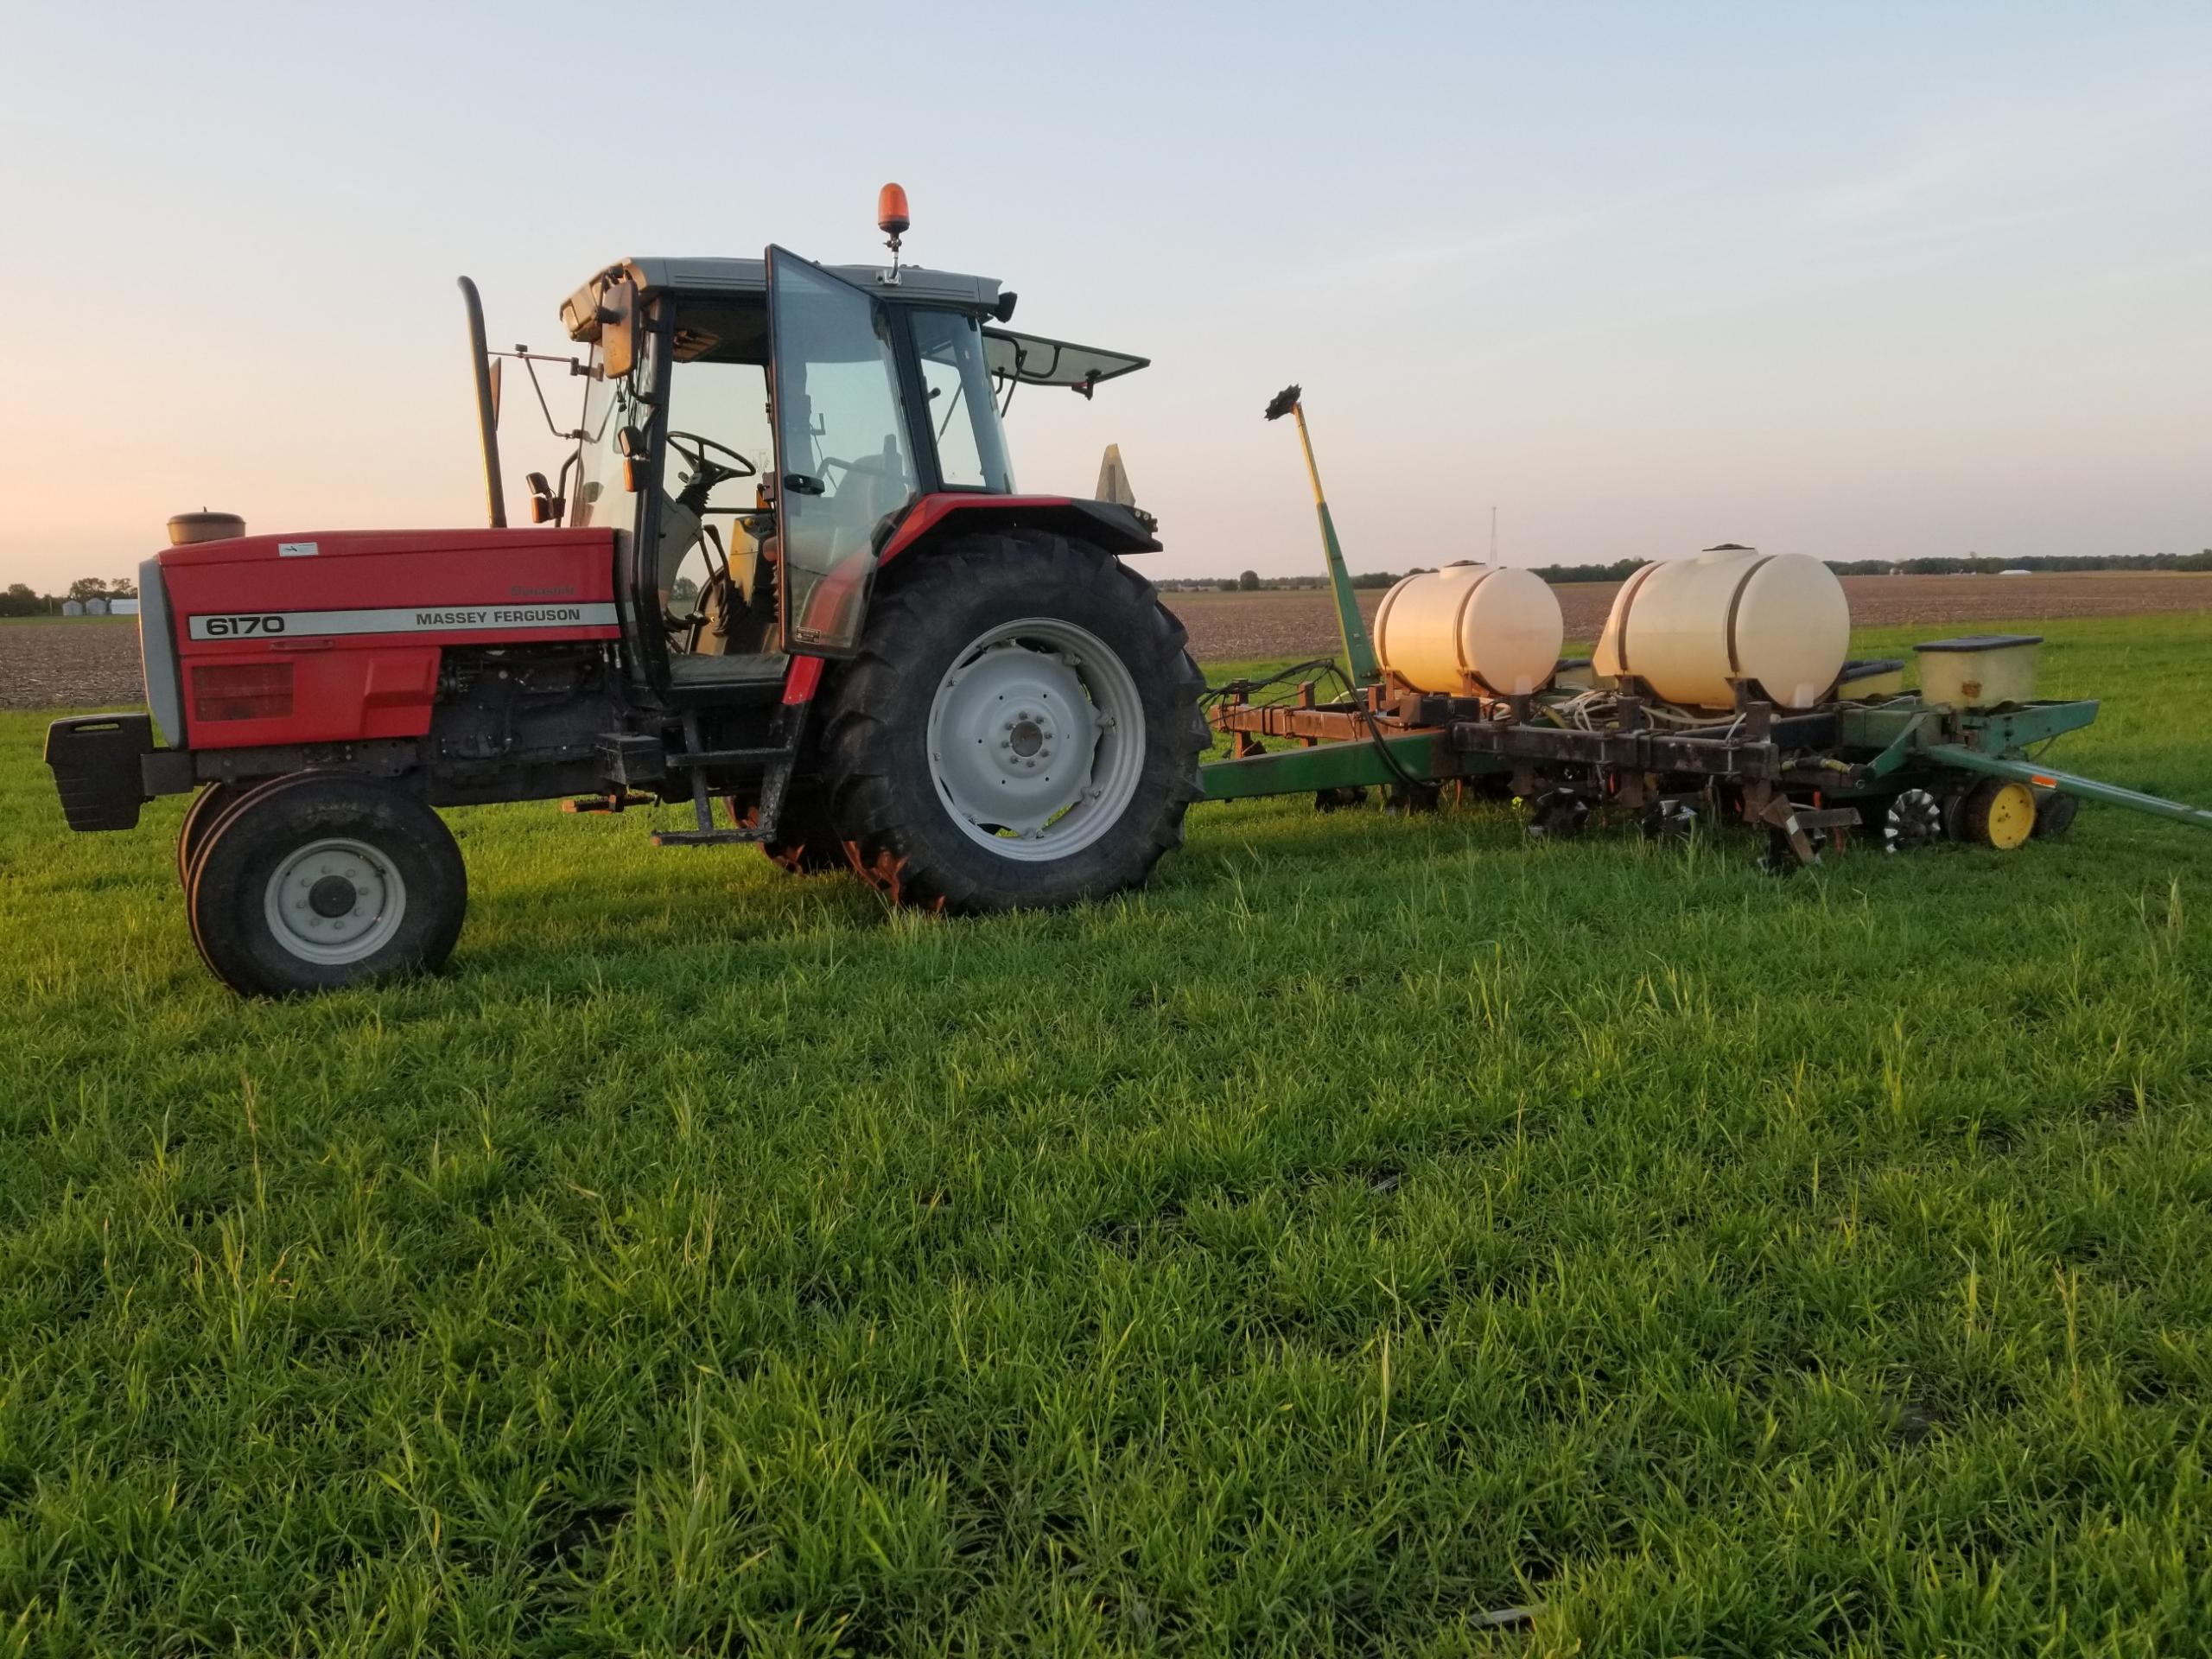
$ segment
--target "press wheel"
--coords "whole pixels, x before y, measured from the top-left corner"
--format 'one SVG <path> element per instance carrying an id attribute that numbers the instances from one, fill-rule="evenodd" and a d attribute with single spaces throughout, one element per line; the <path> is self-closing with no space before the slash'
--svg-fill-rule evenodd
<path id="1" fill-rule="evenodd" d="M 2026 785 L 2004 779 L 1987 779 L 1968 791 L 1959 807 L 1959 838 L 1971 844 L 1987 846 L 2003 851 L 2015 850 L 2025 842 L 2035 830 L 2037 805 L 2033 791 Z"/>

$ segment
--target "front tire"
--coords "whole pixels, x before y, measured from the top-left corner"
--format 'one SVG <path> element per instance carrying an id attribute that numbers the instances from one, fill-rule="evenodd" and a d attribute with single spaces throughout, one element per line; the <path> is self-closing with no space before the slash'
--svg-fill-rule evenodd
<path id="1" fill-rule="evenodd" d="M 1041 533 L 963 536 L 923 554 L 876 598 L 858 658 L 841 673 L 829 700 L 823 765 L 832 821 L 858 851 L 861 870 L 901 901 L 963 913 L 1047 907 L 1103 897 L 1143 884 L 1161 855 L 1178 844 L 1208 733 L 1198 706 L 1205 683 L 1185 648 L 1185 632 L 1147 581 L 1097 547 Z"/>
<path id="2" fill-rule="evenodd" d="M 245 995 L 277 996 L 340 988 L 442 966 L 458 938 L 466 908 L 466 877 L 457 847 L 442 819 L 419 799 L 388 786 L 353 778 L 303 776 L 239 800 L 217 823 L 194 861 L 188 897 L 194 939 L 210 969 L 228 985 Z"/>
<path id="3" fill-rule="evenodd" d="M 246 786 L 219 780 L 204 785 L 188 808 L 180 827 L 177 850 L 177 863 L 180 885 L 188 892 L 193 864 L 224 811 L 237 801 Z"/>

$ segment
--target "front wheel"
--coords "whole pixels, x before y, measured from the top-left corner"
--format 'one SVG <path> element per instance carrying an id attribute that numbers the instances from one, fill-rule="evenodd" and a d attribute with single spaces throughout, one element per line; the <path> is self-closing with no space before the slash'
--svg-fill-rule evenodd
<path id="1" fill-rule="evenodd" d="M 204 785 L 188 808 L 180 827 L 177 849 L 177 868 L 181 886 L 188 890 L 193 863 L 224 812 L 238 799 L 247 786 L 219 780 Z"/>
<path id="2" fill-rule="evenodd" d="M 823 765 L 831 816 L 867 873 L 904 901 L 966 912 L 1058 906 L 1141 886 L 1163 853 L 1179 842 L 1185 810 L 1197 794 L 1197 760 L 1209 737 L 1197 702 L 1204 687 L 1179 625 L 1146 581 L 1100 549 L 1055 536 L 967 536 L 924 553 L 877 598 L 857 660 L 842 672 L 830 698 Z"/>
<path id="3" fill-rule="evenodd" d="M 283 995 L 339 988 L 441 966 L 457 939 L 466 907 L 466 879 L 457 846 L 441 818 L 419 799 L 389 786 L 353 778 L 302 776 L 242 798 L 219 819 L 194 861 L 188 898 L 194 939 L 208 965 L 226 983 L 247 995 Z"/>

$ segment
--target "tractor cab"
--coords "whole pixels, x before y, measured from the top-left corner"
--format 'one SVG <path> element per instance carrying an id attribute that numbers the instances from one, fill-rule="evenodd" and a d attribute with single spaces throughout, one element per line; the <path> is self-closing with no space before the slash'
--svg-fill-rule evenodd
<path id="1" fill-rule="evenodd" d="M 1001 412 L 1020 384 L 1090 389 L 1147 360 L 1008 331 L 1015 296 L 991 279 L 916 268 L 824 267 L 773 247 L 761 258 L 632 259 L 601 270 L 565 303 L 562 316 L 571 339 L 586 348 L 587 389 L 564 522 L 619 531 L 616 587 L 632 675 L 645 688 L 678 703 L 781 686 L 795 656 L 845 658 L 857 647 L 876 573 L 903 526 L 927 503 L 932 522 L 974 499 L 1016 495 Z"/>

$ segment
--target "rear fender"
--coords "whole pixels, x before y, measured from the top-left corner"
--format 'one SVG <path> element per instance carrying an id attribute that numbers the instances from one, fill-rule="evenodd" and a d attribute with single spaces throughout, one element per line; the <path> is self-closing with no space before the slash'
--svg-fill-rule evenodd
<path id="1" fill-rule="evenodd" d="M 1130 509 L 1109 502 L 1053 496 L 989 496 L 956 493 L 942 493 L 924 497 L 907 514 L 878 556 L 881 566 L 920 550 L 949 535 L 973 531 L 1005 531 L 1038 530 L 1083 540 L 1117 556 L 1161 550 L 1161 544 Z"/>
<path id="2" fill-rule="evenodd" d="M 1117 556 L 1161 550 L 1161 544 L 1134 512 L 1116 503 L 1057 496 L 995 496 L 946 492 L 925 496 L 907 512 L 878 556 L 879 569 L 901 558 L 926 557 L 931 548 L 957 535 L 978 531 L 998 532 L 1039 531 L 1083 541 Z M 795 656 L 787 671 L 783 700 L 787 706 L 810 702 L 821 683 L 825 662 L 819 657 Z"/>

